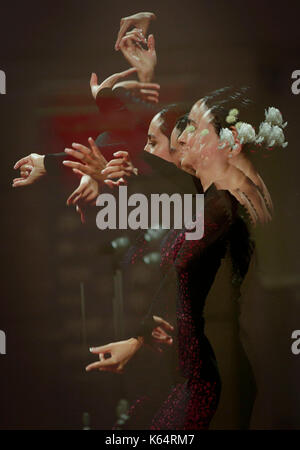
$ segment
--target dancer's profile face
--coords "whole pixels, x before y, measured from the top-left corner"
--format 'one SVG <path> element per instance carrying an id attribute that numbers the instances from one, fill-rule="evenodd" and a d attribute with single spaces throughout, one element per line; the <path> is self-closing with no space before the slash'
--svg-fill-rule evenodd
<path id="1" fill-rule="evenodd" d="M 217 164 L 225 161 L 227 157 L 226 152 L 219 149 L 218 147 L 220 143 L 219 137 L 216 132 L 213 123 L 213 118 L 208 109 L 202 100 L 198 100 L 194 105 L 190 112 L 186 128 L 180 136 L 178 140 L 181 144 L 184 150 L 182 153 L 181 167 L 188 172 L 201 178 L 201 174 L 208 170 L 213 168 Z"/>
<path id="2" fill-rule="evenodd" d="M 162 158 L 168 161 L 172 161 L 171 160 L 169 149 L 169 145 L 170 145 L 168 137 L 163 134 L 160 128 L 162 124 L 162 118 L 159 112 L 152 120 L 150 124 L 148 132 L 147 143 L 144 149 L 146 151 Z"/>
<path id="3" fill-rule="evenodd" d="M 174 127 L 174 128 L 171 134 L 170 141 L 170 150 L 169 148 L 171 159 L 172 157 L 172 161 L 177 167 L 181 167 L 181 162 L 183 155 L 183 147 L 180 142 L 179 139 L 181 132 L 177 127 Z"/>

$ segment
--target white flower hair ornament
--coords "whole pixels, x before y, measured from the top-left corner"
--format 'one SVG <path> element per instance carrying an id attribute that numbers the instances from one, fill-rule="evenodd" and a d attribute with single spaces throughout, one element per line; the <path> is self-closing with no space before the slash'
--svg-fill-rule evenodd
<path id="1" fill-rule="evenodd" d="M 276 145 L 281 147 L 283 148 L 287 147 L 288 143 L 288 142 L 285 141 L 285 137 L 282 129 L 277 125 L 269 125 L 271 124 L 267 122 L 263 122 L 260 124 L 258 136 L 256 140 L 256 144 L 260 144 L 264 142 L 268 147 L 272 147 Z"/>
<path id="2" fill-rule="evenodd" d="M 256 142 L 256 136 L 255 129 L 250 124 L 243 122 L 238 122 L 237 126 L 236 127 L 238 134 L 238 138 L 241 144 Z"/>
<path id="3" fill-rule="evenodd" d="M 220 143 L 218 147 L 220 150 L 226 147 L 226 146 L 228 143 L 230 147 L 233 148 L 235 147 L 235 140 L 233 134 L 231 130 L 227 128 L 222 128 L 220 131 L 219 138 L 220 136 Z"/>
<path id="4" fill-rule="evenodd" d="M 265 110 L 265 121 L 269 123 L 271 125 L 276 125 L 282 128 L 285 128 L 288 122 L 283 123 L 283 120 L 282 115 L 278 109 L 274 107 L 269 107 L 268 110 Z"/>

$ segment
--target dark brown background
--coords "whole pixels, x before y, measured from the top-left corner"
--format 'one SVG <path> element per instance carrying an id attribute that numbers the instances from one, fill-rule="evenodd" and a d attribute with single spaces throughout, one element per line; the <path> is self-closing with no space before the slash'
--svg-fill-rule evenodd
<path id="1" fill-rule="evenodd" d="M 89 94 L 89 75 L 94 70 L 102 78 L 127 67 L 121 55 L 113 50 L 120 17 L 142 10 L 154 11 L 158 18 L 152 29 L 156 36 L 158 57 L 157 80 L 161 84 L 162 100 L 196 99 L 211 90 L 228 85 L 252 87 L 257 106 L 258 121 L 263 119 L 264 106 L 278 106 L 288 123 L 287 132 L 288 148 L 274 152 L 269 158 L 258 158 L 259 169 L 274 199 L 275 213 L 273 223 L 257 231 L 259 282 L 252 286 L 253 303 L 247 322 L 259 392 L 252 419 L 253 428 L 300 428 L 300 356 L 291 355 L 291 331 L 300 328 L 299 281 L 299 115 L 300 97 L 291 93 L 291 73 L 300 67 L 300 51 L 299 2 L 249 1 L 220 1 L 212 0 L 177 2 L 45 0 L 41 2 L 34 1 L 2 2 L 0 22 L 0 68 L 7 74 L 7 95 L 0 96 L 1 164 L 1 223 L 2 229 L 0 327 L 7 335 L 7 355 L 0 358 L 0 428 L 80 428 L 82 411 L 90 411 L 94 428 L 109 428 L 115 416 L 115 406 L 122 393 L 119 378 L 108 374 L 84 374 L 84 365 L 92 359 L 81 347 L 81 332 L 79 282 L 84 281 L 86 286 L 89 344 L 103 344 L 113 339 L 112 316 L 112 259 L 102 253 L 102 244 L 112 238 L 108 232 L 105 236 L 95 228 L 93 217 L 84 230 L 80 225 L 78 217 L 64 206 L 64 200 L 73 187 L 67 184 L 63 189 L 48 182 L 22 190 L 12 190 L 13 165 L 16 160 L 31 152 L 44 153 L 63 150 L 64 146 L 96 132 L 95 119 L 97 113 Z M 134 375 L 138 381 L 144 376 L 142 371 L 137 374 L 129 371 L 125 382 L 130 386 Z M 237 427 L 233 419 L 225 420 L 216 427 Z M 129 311 L 127 320 L 140 312 L 135 304 Z M 222 417 L 233 415 L 231 405 Z M 139 286 L 144 305 L 148 300 Z M 128 387 L 128 396 L 134 396 L 134 390 Z"/>

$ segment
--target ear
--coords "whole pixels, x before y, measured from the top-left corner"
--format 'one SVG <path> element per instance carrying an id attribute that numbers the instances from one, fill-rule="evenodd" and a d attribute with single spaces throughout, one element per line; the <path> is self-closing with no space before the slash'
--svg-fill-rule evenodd
<path id="1" fill-rule="evenodd" d="M 237 156 L 242 150 L 242 145 L 239 140 L 238 135 L 238 134 L 237 130 L 235 126 L 233 126 L 229 128 L 231 130 L 234 137 L 234 148 L 230 151 L 230 155 L 233 157 Z"/>

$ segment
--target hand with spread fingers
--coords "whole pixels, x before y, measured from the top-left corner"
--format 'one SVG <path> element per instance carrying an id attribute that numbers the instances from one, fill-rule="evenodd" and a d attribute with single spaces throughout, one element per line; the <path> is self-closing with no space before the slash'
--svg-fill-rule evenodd
<path id="1" fill-rule="evenodd" d="M 169 346 L 173 344 L 173 338 L 167 333 L 171 333 L 174 331 L 174 327 L 168 322 L 160 317 L 156 316 L 152 316 L 157 326 L 153 329 L 152 334 L 153 342 L 158 346 L 156 347 L 159 352 L 163 352 L 161 345 L 167 345 Z"/>
<path id="2" fill-rule="evenodd" d="M 130 16 L 122 18 L 120 22 L 120 27 L 115 45 L 115 50 L 119 50 L 121 40 L 124 36 L 127 31 L 131 28 L 137 28 L 144 35 L 146 35 L 151 21 L 156 19 L 155 14 L 151 12 L 141 12 Z"/>
<path id="3" fill-rule="evenodd" d="M 20 177 L 13 180 L 13 187 L 19 187 L 31 185 L 37 181 L 46 174 L 44 163 L 44 155 L 41 155 L 33 153 L 19 160 L 14 166 L 14 170 L 20 170 Z"/>
<path id="4" fill-rule="evenodd" d="M 112 88 L 119 82 L 125 78 L 137 72 L 137 69 L 134 67 L 131 68 L 126 70 L 112 75 L 107 78 L 100 84 L 98 84 L 98 77 L 96 73 L 92 73 L 90 81 L 90 85 L 92 96 L 93 96 L 95 100 L 97 96 L 100 91 L 105 88 Z"/>
<path id="5" fill-rule="evenodd" d="M 157 61 L 155 46 L 155 40 L 153 35 L 151 33 L 148 38 L 146 42 L 146 48 L 144 48 L 140 39 L 140 32 L 135 29 L 126 34 L 121 40 L 120 44 L 120 48 L 124 56 L 131 65 L 136 68 L 139 79 L 142 82 L 151 82 L 154 75 L 154 71 Z"/>
<path id="6" fill-rule="evenodd" d="M 74 172 L 81 175 L 85 174 L 90 176 L 99 183 L 103 182 L 105 178 L 100 172 L 107 166 L 107 162 L 100 150 L 93 139 L 89 138 L 88 140 L 90 148 L 80 144 L 76 143 L 72 144 L 73 149 L 65 149 L 65 153 L 79 160 L 81 162 L 67 161 L 63 161 L 63 164 L 68 167 L 72 168 Z"/>
<path id="7" fill-rule="evenodd" d="M 122 373 L 125 366 L 128 362 L 141 347 L 143 344 L 143 339 L 130 338 L 130 339 L 113 343 L 99 347 L 91 348 L 90 351 L 92 353 L 99 356 L 99 361 L 90 364 L 86 367 L 86 371 L 96 370 L 103 371 L 107 371 L 117 373 Z"/>
<path id="8" fill-rule="evenodd" d="M 115 158 L 107 163 L 106 167 L 102 170 L 101 174 L 105 177 L 105 183 L 110 187 L 118 186 L 122 185 L 127 184 L 126 177 L 130 177 L 132 175 L 138 175 L 138 169 L 134 167 L 130 159 L 128 152 L 124 151 L 119 151 L 114 153 Z M 117 179 L 117 181 L 112 181 L 112 179 Z"/>

